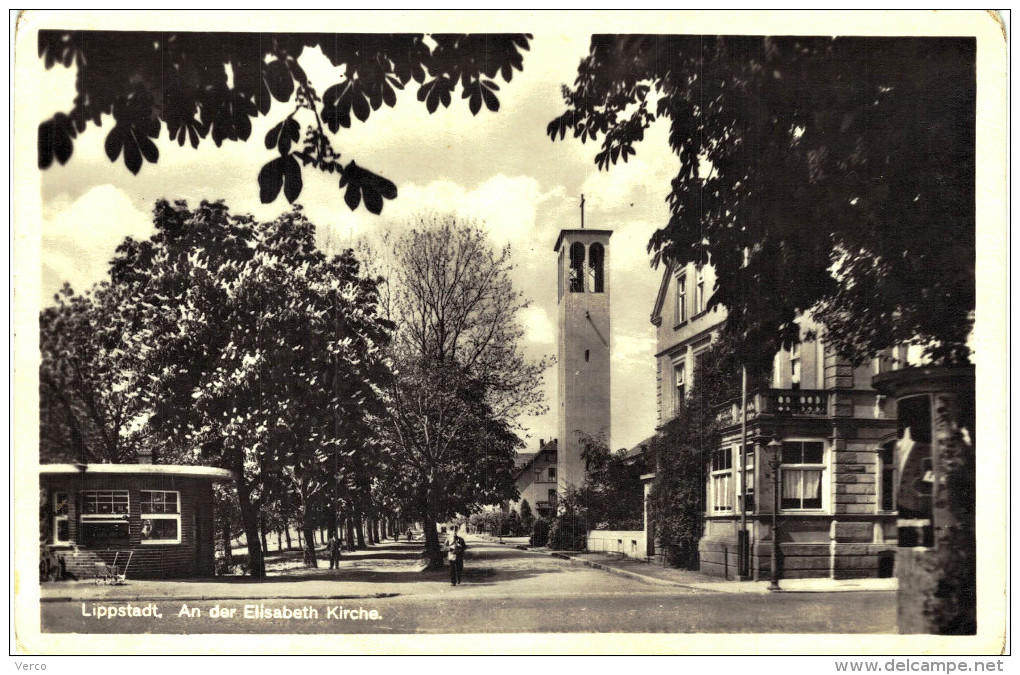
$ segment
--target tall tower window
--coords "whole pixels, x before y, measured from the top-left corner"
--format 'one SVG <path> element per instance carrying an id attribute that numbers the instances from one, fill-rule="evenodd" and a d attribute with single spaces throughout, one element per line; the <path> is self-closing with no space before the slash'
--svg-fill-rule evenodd
<path id="1" fill-rule="evenodd" d="M 584 272 L 585 250 L 584 245 L 579 242 L 574 242 L 570 248 L 570 265 L 569 288 L 570 292 L 584 292 Z"/>
<path id="2" fill-rule="evenodd" d="M 595 242 L 589 248 L 589 286 L 594 293 L 604 293 L 604 248 L 602 244 Z"/>

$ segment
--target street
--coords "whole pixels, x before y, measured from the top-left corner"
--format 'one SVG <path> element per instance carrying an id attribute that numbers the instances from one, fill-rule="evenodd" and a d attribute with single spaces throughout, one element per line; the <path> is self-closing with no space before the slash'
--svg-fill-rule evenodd
<path id="1" fill-rule="evenodd" d="M 355 572 L 369 578 L 375 593 L 393 596 L 340 599 L 354 588 L 369 588 L 367 583 L 336 581 L 327 592 L 316 595 L 287 596 L 277 588 L 276 598 L 259 599 L 261 584 L 232 584 L 230 596 L 204 600 L 200 594 L 151 601 L 161 617 L 101 616 L 110 612 L 130 614 L 127 598 L 90 598 L 42 603 L 42 629 L 47 632 L 130 633 L 478 633 L 505 632 L 668 632 L 895 633 L 895 594 L 886 592 L 786 593 L 769 595 L 723 593 L 657 585 L 535 553 L 475 540 L 470 543 L 463 585 L 451 587 L 447 571 L 420 573 L 398 568 Z M 150 604 L 148 598 L 130 601 L 136 609 Z M 316 579 L 328 580 L 329 570 L 315 570 Z M 161 582 L 164 589 L 176 582 Z M 187 589 L 187 582 L 173 587 Z"/>

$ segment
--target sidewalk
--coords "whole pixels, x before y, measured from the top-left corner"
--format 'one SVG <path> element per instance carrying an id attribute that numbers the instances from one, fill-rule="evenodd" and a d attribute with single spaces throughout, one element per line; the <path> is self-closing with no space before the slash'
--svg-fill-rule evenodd
<path id="1" fill-rule="evenodd" d="M 512 545 L 529 551 L 548 555 L 612 573 L 619 574 L 657 585 L 681 587 L 711 592 L 757 594 L 768 594 L 769 581 L 735 581 L 706 575 L 699 572 L 672 568 L 617 555 L 597 553 L 555 551 L 544 548 L 525 547 L 504 537 L 504 545 Z M 896 579 L 889 578 L 879 579 L 875 578 L 838 580 L 826 578 L 780 580 L 781 592 L 835 592 L 894 591 L 898 588 Z"/>
<path id="2" fill-rule="evenodd" d="M 268 577 L 262 581 L 242 576 L 223 576 L 211 578 L 163 580 L 131 579 L 129 569 L 127 582 L 122 585 L 98 584 L 90 580 L 41 583 L 40 602 L 95 601 L 107 600 L 128 601 L 186 601 L 247 599 L 336 600 L 383 598 L 406 594 L 420 588 L 421 581 L 442 580 L 446 572 L 424 573 L 420 557 L 421 543 L 387 542 L 362 550 L 342 553 L 339 569 L 329 570 L 329 557 L 324 548 L 317 550 L 318 568 L 311 569 L 303 567 L 301 550 L 294 550 L 268 553 L 266 563 Z"/>

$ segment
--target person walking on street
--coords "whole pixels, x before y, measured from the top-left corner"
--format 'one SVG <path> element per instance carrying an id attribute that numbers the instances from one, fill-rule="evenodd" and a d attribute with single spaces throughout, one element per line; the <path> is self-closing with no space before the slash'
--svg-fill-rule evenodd
<path id="1" fill-rule="evenodd" d="M 341 555 L 341 543 L 336 534 L 331 534 L 328 543 L 328 549 L 330 557 L 330 569 L 338 569 Z"/>
<path id="2" fill-rule="evenodd" d="M 447 557 L 450 565 L 451 585 L 455 586 L 461 583 L 463 571 L 463 564 L 464 552 L 467 548 L 465 540 L 458 535 L 458 527 L 454 526 L 447 541 Z"/>

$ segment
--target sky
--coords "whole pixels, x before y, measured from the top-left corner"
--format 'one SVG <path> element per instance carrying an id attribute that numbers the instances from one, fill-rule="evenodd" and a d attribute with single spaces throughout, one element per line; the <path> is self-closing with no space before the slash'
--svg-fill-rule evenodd
<path id="1" fill-rule="evenodd" d="M 564 110 L 559 88 L 574 81 L 578 62 L 588 52 L 588 34 L 535 34 L 522 71 L 500 89 L 500 111 L 471 116 L 466 100 L 455 94 L 452 106 L 430 115 L 411 89 L 402 92 L 395 107 L 373 112 L 369 119 L 333 136 L 334 145 L 344 156 L 394 181 L 400 194 L 376 217 L 362 207 L 352 213 L 344 203 L 335 176 L 306 169 L 300 203 L 318 229 L 320 240 L 352 245 L 385 229 L 398 232 L 423 211 L 474 219 L 489 232 L 494 245 L 511 244 L 515 265 L 514 282 L 532 304 L 519 316 L 525 329 L 524 352 L 533 357 L 556 354 L 556 258 L 552 249 L 560 229 L 580 226 L 579 200 L 585 194 L 585 227 L 612 230 L 611 251 L 612 448 L 630 447 L 655 432 L 655 332 L 649 320 L 662 271 L 652 270 L 646 246 L 652 232 L 668 220 L 665 198 L 679 161 L 668 151 L 665 122 L 655 123 L 629 162 L 599 173 L 593 159 L 600 146 L 571 139 L 552 143 L 544 131 L 548 122 Z M 275 100 L 268 116 L 255 119 L 249 142 L 226 142 L 218 149 L 208 138 L 197 150 L 168 142 L 165 126 L 158 141 L 159 163 L 144 165 L 138 175 L 107 159 L 102 146 L 109 124 L 89 128 L 76 142 L 73 156 L 64 167 L 56 164 L 42 174 L 42 298 L 50 298 L 66 280 L 81 291 L 103 278 L 116 246 L 125 236 L 146 237 L 153 232 L 150 213 L 156 199 L 225 200 L 231 211 L 269 220 L 291 207 L 282 195 L 270 205 L 260 204 L 256 178 L 262 165 L 275 155 L 261 142 L 267 131 L 293 108 Z M 73 71 L 58 67 L 48 72 L 39 67 L 42 97 L 37 124 L 56 112 L 70 110 L 74 96 Z M 522 420 L 530 450 L 556 436 L 557 420 L 553 412 Z M 333 82 L 328 61 L 317 52 L 302 56 L 302 64 L 314 82 Z M 555 411 L 556 371 L 554 366 L 544 376 L 547 407 Z"/>

